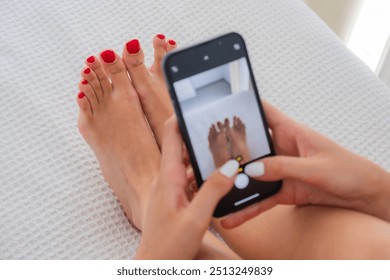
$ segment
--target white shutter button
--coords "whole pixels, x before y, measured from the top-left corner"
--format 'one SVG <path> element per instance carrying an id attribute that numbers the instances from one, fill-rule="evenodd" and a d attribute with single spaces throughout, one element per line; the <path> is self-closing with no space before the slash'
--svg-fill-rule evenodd
<path id="1" fill-rule="evenodd" d="M 243 189 L 247 187 L 249 183 L 249 178 L 245 173 L 242 173 L 238 174 L 235 180 L 235 187 L 239 189 Z"/>

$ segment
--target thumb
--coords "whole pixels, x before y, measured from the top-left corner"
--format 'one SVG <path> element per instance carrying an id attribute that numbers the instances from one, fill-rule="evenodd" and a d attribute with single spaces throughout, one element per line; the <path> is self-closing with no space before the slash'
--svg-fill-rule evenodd
<path id="1" fill-rule="evenodd" d="M 303 158 L 287 156 L 271 156 L 249 164 L 245 165 L 245 173 L 249 176 L 255 179 L 263 181 L 274 181 L 284 179 L 293 179 L 303 181 L 307 181 L 312 173 L 313 175 L 313 161 L 308 158 Z"/>
<path id="2" fill-rule="evenodd" d="M 196 212 L 200 220 L 204 221 L 208 224 L 211 217 L 218 203 L 232 188 L 234 184 L 235 175 L 238 173 L 239 163 L 235 160 L 230 160 L 217 170 L 216 170 L 208 177 L 207 181 L 203 184 L 188 208 L 188 211 L 194 213 Z"/>

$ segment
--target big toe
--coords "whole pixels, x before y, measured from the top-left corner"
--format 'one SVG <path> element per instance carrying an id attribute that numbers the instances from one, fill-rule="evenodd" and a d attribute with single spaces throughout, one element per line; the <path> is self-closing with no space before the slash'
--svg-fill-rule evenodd
<path id="1" fill-rule="evenodd" d="M 127 42 L 123 50 L 122 57 L 123 60 L 132 80 L 137 88 L 137 83 L 144 81 L 148 77 L 149 73 L 144 63 L 144 54 L 138 39 L 134 39 Z"/>
<path id="2" fill-rule="evenodd" d="M 113 91 L 114 92 L 114 89 L 119 89 L 115 92 L 126 92 L 132 87 L 131 83 L 127 74 L 126 67 L 123 61 L 118 54 L 117 54 L 112 50 L 104 50 L 100 55 L 101 60 L 105 71 L 109 77 L 112 83 Z"/>

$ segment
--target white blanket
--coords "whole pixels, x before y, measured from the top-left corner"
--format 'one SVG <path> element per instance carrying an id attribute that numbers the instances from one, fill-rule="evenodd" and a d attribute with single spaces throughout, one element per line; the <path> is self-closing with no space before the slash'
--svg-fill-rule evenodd
<path id="1" fill-rule="evenodd" d="M 134 254 L 141 235 L 131 226 L 117 200 L 102 177 L 94 156 L 79 135 L 76 124 L 78 110 L 75 99 L 80 72 L 85 58 L 106 48 L 113 48 L 120 53 L 126 40 L 136 37 L 140 39 L 150 63 L 152 59 L 151 37 L 158 33 L 163 33 L 173 38 L 182 46 L 226 32 L 237 31 L 246 39 L 255 74 L 262 96 L 293 117 L 320 131 L 345 146 L 390 169 L 390 92 L 361 61 L 357 59 L 301 0 L 224 1 L 162 0 L 148 1 L 140 0 L 124 1 L 110 0 L 98 1 L 23 0 L 19 1 L 0 1 L 0 259 L 114 259 L 131 258 Z"/>

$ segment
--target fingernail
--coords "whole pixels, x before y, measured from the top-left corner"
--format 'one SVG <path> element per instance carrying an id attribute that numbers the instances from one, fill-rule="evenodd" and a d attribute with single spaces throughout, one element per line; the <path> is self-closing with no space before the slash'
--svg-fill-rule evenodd
<path id="1" fill-rule="evenodd" d="M 85 97 L 85 94 L 83 92 L 79 92 L 78 94 L 78 98 L 81 99 Z"/>
<path id="2" fill-rule="evenodd" d="M 87 83 L 88 85 L 88 81 L 84 79 L 82 82 L 82 84 L 86 85 Z"/>
<path id="3" fill-rule="evenodd" d="M 263 176 L 265 172 L 264 163 L 262 162 L 254 162 L 245 166 L 244 172 L 248 175 L 252 177 L 258 177 Z"/>
<path id="4" fill-rule="evenodd" d="M 90 63 L 96 62 L 95 61 L 95 57 L 93 56 L 91 56 L 87 58 L 87 62 Z"/>
<path id="5" fill-rule="evenodd" d="M 176 42 L 174 40 L 170 40 L 167 42 L 171 45 L 176 45 Z"/>
<path id="6" fill-rule="evenodd" d="M 113 50 L 107 50 L 103 51 L 100 55 L 104 62 L 109 63 L 113 63 L 115 61 L 116 57 L 116 56 Z"/>
<path id="7" fill-rule="evenodd" d="M 91 70 L 90 68 L 86 68 L 84 71 L 85 74 L 90 74 Z"/>
<path id="8" fill-rule="evenodd" d="M 219 170 L 223 175 L 227 177 L 231 177 L 235 175 L 236 174 L 239 167 L 239 163 L 235 160 L 230 160 L 224 164 Z"/>
<path id="9" fill-rule="evenodd" d="M 166 39 L 165 38 L 165 35 L 163 34 L 157 34 L 156 37 L 162 40 Z"/>
<path id="10" fill-rule="evenodd" d="M 128 52 L 128 53 L 133 54 L 135 54 L 139 52 L 140 50 L 140 44 L 138 39 L 134 39 L 126 43 L 126 48 Z"/>

